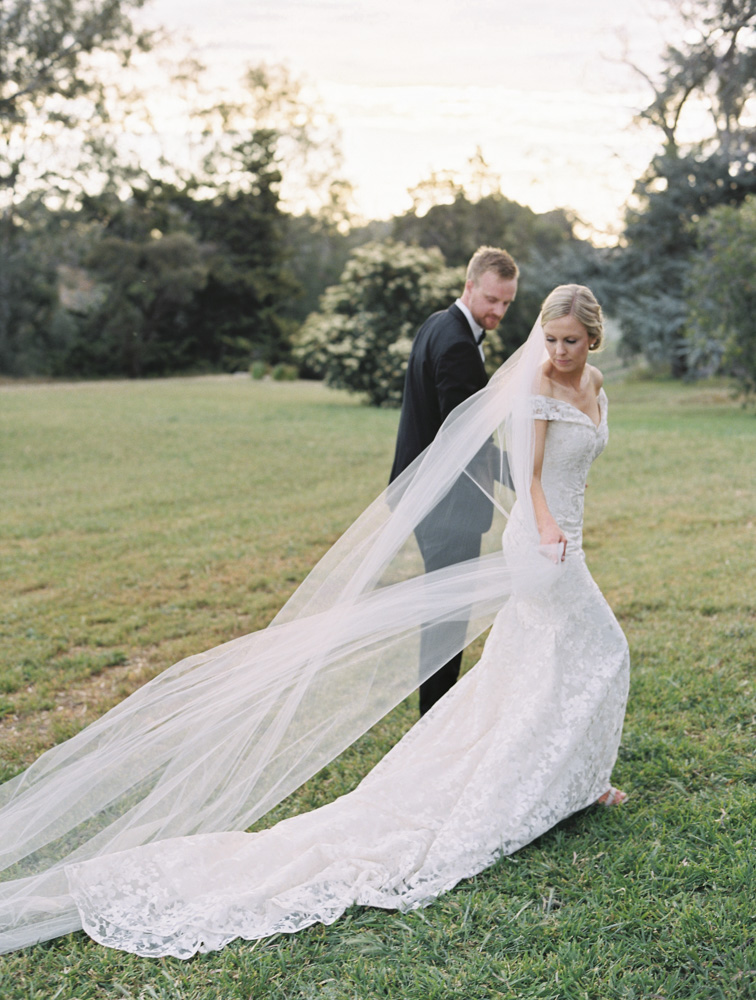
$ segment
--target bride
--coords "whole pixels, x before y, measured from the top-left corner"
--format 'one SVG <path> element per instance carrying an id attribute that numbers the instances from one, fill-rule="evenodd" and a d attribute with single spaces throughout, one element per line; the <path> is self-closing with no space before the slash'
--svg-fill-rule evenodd
<path id="1" fill-rule="evenodd" d="M 587 569 L 582 548 L 583 500 L 588 468 L 607 443 L 607 400 L 599 371 L 587 363 L 603 337 L 601 311 L 589 288 L 568 284 L 552 291 L 526 344 L 500 369 L 486 388 L 454 411 L 433 443 L 356 522 L 313 571 L 269 627 L 178 663 L 71 740 L 53 749 L 0 790 L 0 851 L 7 880 L 0 885 L 0 950 L 11 950 L 83 927 L 97 942 L 143 955 L 189 955 L 220 948 L 238 936 L 249 940 L 333 921 L 352 903 L 404 910 L 421 906 L 592 803 L 619 804 L 625 796 L 609 784 L 622 730 L 630 664 L 625 637 Z M 415 725 L 354 791 L 315 811 L 296 816 L 258 834 L 245 829 L 343 749 L 417 685 L 419 635 L 423 633 L 423 671 L 430 672 L 457 651 L 459 621 L 467 622 L 467 642 L 493 624 L 479 663 Z M 425 575 L 414 540 L 416 526 L 453 530 L 448 511 L 469 501 L 471 481 L 498 511 L 482 556 Z M 494 484 L 505 453 L 514 490 Z"/>

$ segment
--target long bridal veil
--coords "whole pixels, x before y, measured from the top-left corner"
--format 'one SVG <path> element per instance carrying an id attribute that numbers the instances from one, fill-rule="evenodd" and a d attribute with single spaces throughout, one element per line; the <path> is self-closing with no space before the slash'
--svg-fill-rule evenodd
<path id="1" fill-rule="evenodd" d="M 268 627 L 176 663 L 72 739 L 52 749 L 0 790 L 0 854 L 5 879 L 0 886 L 0 951 L 8 951 L 75 930 L 80 924 L 64 871 L 69 864 L 169 837 L 228 830 L 244 830 L 348 746 L 451 656 L 487 628 L 514 588 L 547 584 L 560 568 L 540 551 L 530 497 L 533 462 L 533 422 L 527 406 L 544 353 L 543 331 L 538 321 L 525 345 L 496 373 L 487 387 L 454 411 L 431 446 L 357 519 L 314 569 Z M 476 522 L 485 530 L 480 557 L 425 574 L 415 532 L 448 540 Z M 499 542 L 506 518 L 516 499 L 524 527 L 522 548 L 504 560 Z"/>

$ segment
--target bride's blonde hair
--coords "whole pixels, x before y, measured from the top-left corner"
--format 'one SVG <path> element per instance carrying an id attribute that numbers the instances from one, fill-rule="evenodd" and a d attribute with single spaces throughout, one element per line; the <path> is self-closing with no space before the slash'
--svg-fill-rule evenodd
<path id="1" fill-rule="evenodd" d="M 604 328 L 601 307 L 590 289 L 586 286 L 575 284 L 567 284 L 556 287 L 544 300 L 541 310 L 541 322 L 543 326 L 550 321 L 572 315 L 585 327 L 591 341 L 589 350 L 598 351 L 603 346 Z"/>

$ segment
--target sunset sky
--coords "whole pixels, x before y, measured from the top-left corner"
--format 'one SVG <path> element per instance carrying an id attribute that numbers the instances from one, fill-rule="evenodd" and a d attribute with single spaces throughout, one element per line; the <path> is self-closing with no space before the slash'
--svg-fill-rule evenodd
<path id="1" fill-rule="evenodd" d="M 427 177 L 432 170 L 463 170 L 478 146 L 500 180 L 504 194 L 541 212 L 558 206 L 570 207 L 599 232 L 616 229 L 631 187 L 658 145 L 658 136 L 632 125 L 633 114 L 650 100 L 648 85 L 621 62 L 623 43 L 635 62 L 653 74 L 671 27 L 656 20 L 670 11 L 668 0 L 530 0 L 526 3 L 508 3 L 504 0 L 213 0 L 153 0 L 148 17 L 178 34 L 189 34 L 217 79 L 231 85 L 246 64 L 280 63 L 315 88 L 340 125 L 347 178 L 354 184 L 358 209 L 367 217 L 386 217 L 410 207 L 407 189 Z"/>

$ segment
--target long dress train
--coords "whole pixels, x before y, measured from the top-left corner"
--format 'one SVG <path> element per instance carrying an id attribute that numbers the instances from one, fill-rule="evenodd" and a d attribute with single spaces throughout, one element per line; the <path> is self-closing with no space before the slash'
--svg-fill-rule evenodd
<path id="1" fill-rule="evenodd" d="M 319 809 L 288 819 L 259 834 L 221 833 L 169 839 L 68 867 L 68 881 L 85 930 L 102 944 L 148 956 L 173 955 L 183 958 L 222 947 L 237 936 L 250 940 L 336 920 L 351 903 L 406 910 L 426 904 L 458 882 L 526 844 L 564 818 L 594 802 L 608 787 L 620 740 L 628 687 L 629 659 L 626 638 L 586 567 L 582 544 L 583 499 L 588 469 L 608 439 L 606 395 L 600 392 L 600 425 L 568 403 L 539 395 L 532 399 L 532 417 L 548 420 L 542 480 L 550 510 L 569 540 L 563 571 L 546 591 L 532 590 L 513 594 L 496 617 L 480 661 L 390 752 L 352 792 Z M 514 560 L 529 538 L 515 505 L 502 542 L 505 559 Z"/>

